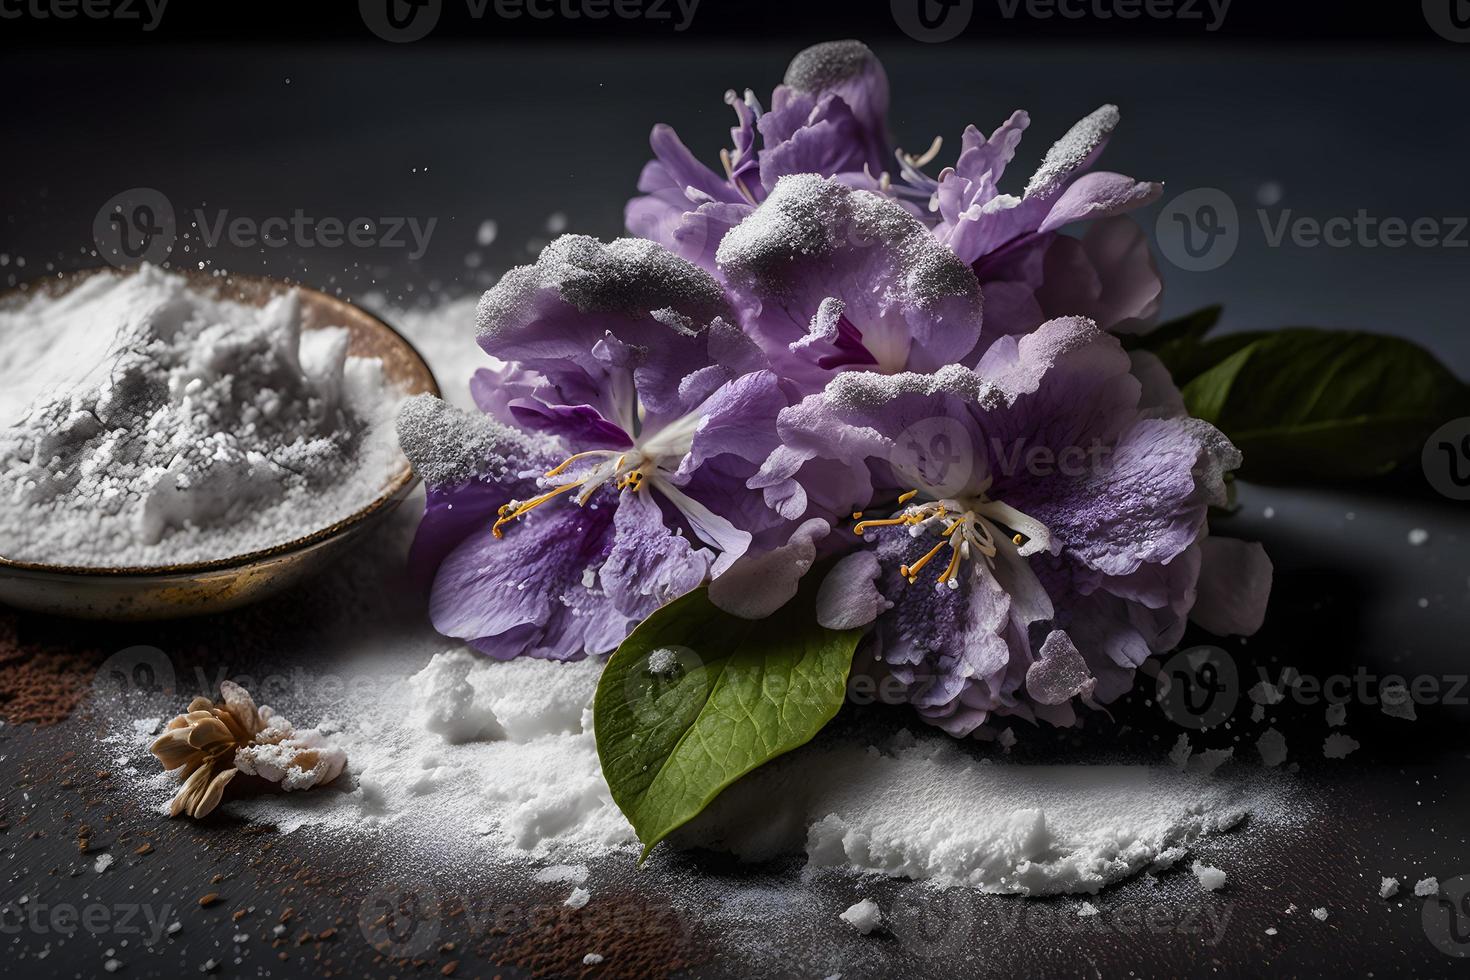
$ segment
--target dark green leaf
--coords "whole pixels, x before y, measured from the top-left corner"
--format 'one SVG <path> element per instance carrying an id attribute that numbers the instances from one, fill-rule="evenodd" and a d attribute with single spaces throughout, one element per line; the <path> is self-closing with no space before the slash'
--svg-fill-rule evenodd
<path id="1" fill-rule="evenodd" d="M 702 588 L 661 608 L 639 625 L 610 658 L 601 678 L 594 702 L 596 740 L 603 772 L 613 796 L 644 844 L 644 857 L 658 841 L 702 811 L 726 786 L 768 761 L 809 741 L 836 713 L 843 702 L 851 662 L 861 631 L 831 631 L 815 622 L 814 598 L 819 576 L 813 572 L 798 597 L 761 622 L 739 619 L 716 608 Z"/>
<path id="2" fill-rule="evenodd" d="M 1357 332 L 1295 328 L 1281 331 L 1233 334 L 1200 345 L 1192 356 L 1208 366 L 1182 386 L 1189 412 L 1216 425 L 1241 449 L 1245 459 L 1240 476 L 1267 482 L 1302 478 L 1351 479 L 1383 474 L 1419 452 L 1426 437 L 1447 419 L 1466 412 L 1466 387 L 1425 350 L 1403 339 Z"/>

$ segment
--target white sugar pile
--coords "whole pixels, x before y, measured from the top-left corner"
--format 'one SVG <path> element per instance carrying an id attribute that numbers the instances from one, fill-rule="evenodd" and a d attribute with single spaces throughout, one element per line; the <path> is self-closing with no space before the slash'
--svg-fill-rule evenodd
<path id="1" fill-rule="evenodd" d="M 391 422 L 402 396 L 386 382 L 380 360 L 348 356 L 346 329 L 302 330 L 300 298 L 292 291 L 261 307 L 210 297 L 179 275 L 146 266 L 133 275 L 96 275 L 59 297 L 42 292 L 0 311 L 0 552 L 13 559 L 95 567 L 149 566 L 229 557 L 288 542 L 348 516 L 376 498 L 401 463 Z"/>
<path id="2" fill-rule="evenodd" d="M 424 310 L 392 307 L 380 293 L 363 298 L 363 305 L 377 313 L 411 342 L 432 367 L 445 400 L 459 407 L 473 409 L 474 403 L 469 393 L 469 381 L 477 370 L 498 363 L 480 349 L 475 339 L 475 315 L 479 299 L 477 294 L 446 300 Z"/>
<path id="3" fill-rule="evenodd" d="M 965 885 L 987 892 L 1033 895 L 1096 891 L 1142 870 L 1172 865 L 1197 838 L 1230 829 L 1249 811 L 1266 818 L 1277 804 L 1240 783 L 1165 766 L 1037 766 L 979 761 L 949 738 L 902 734 L 880 748 L 849 740 L 825 740 L 785 757 L 724 793 L 703 817 L 671 839 L 671 846 L 722 849 L 752 862 L 804 852 L 809 866 Z M 589 707 L 601 663 L 558 664 L 526 659 L 503 664 L 460 649 L 438 654 L 406 683 L 365 684 L 315 709 L 335 743 L 347 751 L 349 776 L 339 791 L 234 800 L 224 811 L 289 830 L 307 826 L 326 832 L 392 834 L 430 852 L 442 864 L 561 862 L 568 882 L 585 880 L 585 862 L 620 851 L 631 862 L 637 853 L 636 836 L 612 800 L 599 769 Z M 147 785 L 160 802 L 173 790 L 166 777 L 154 776 Z"/>

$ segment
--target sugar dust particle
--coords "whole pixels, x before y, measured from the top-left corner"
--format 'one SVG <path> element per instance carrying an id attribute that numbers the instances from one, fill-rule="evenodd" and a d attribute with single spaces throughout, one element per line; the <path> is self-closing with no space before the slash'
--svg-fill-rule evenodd
<path id="1" fill-rule="evenodd" d="M 847 908 L 838 916 L 863 935 L 867 935 L 880 926 L 882 916 L 878 906 L 870 899 L 865 898 Z"/>
<path id="2" fill-rule="evenodd" d="M 1077 911 L 1078 917 L 1092 917 L 1099 915 L 1099 911 L 1091 902 L 1083 901 Z"/>
<path id="3" fill-rule="evenodd" d="M 583 957 L 582 962 L 585 965 L 596 965 L 602 963 L 605 958 L 601 954 L 595 953 L 588 953 Z"/>
<path id="4" fill-rule="evenodd" d="M 1422 528 L 1412 528 L 1407 535 L 1407 540 L 1410 545 L 1416 547 L 1425 545 L 1429 541 L 1430 537 L 1429 532 Z"/>
<path id="5" fill-rule="evenodd" d="M 1311 909 L 1311 915 L 1319 921 L 1325 921 L 1328 917 L 1328 910 L 1324 907 Z"/>
<path id="6" fill-rule="evenodd" d="M 1191 867 L 1191 871 L 1199 881 L 1203 889 L 1210 892 L 1217 891 L 1225 885 L 1227 878 L 1227 873 L 1220 869 L 1195 861 Z"/>
<path id="7" fill-rule="evenodd" d="M 487 219 L 482 221 L 477 230 L 476 237 L 477 244 L 482 247 L 490 246 L 496 239 L 498 235 L 498 223 L 492 219 Z"/>
<path id="8" fill-rule="evenodd" d="M 1439 894 L 1439 883 L 1436 877 L 1431 876 L 1420 880 L 1414 885 L 1414 895 L 1417 897 L 1427 897 Z"/>
<path id="9" fill-rule="evenodd" d="M 574 909 L 580 909 L 586 906 L 590 900 L 590 892 L 584 888 L 576 887 L 564 901 L 563 904 L 567 907 Z"/>
<path id="10" fill-rule="evenodd" d="M 568 216 L 563 212 L 557 211 L 548 216 L 545 225 L 547 232 L 554 235 L 564 233 L 568 226 Z"/>
<path id="11" fill-rule="evenodd" d="M 1274 519 L 1276 512 L 1274 508 L 1269 506 L 1263 509 L 1263 515 L 1265 519 Z"/>
<path id="12" fill-rule="evenodd" d="M 1351 737 L 1340 733 L 1335 733 L 1328 736 L 1324 741 L 1323 753 L 1325 758 L 1332 759 L 1341 759 L 1345 758 L 1360 747 L 1360 743 Z"/>
<path id="13" fill-rule="evenodd" d="M 1391 877 L 1382 877 L 1379 890 L 1379 897 L 1386 899 L 1391 898 L 1398 894 L 1400 887 L 1398 879 Z"/>

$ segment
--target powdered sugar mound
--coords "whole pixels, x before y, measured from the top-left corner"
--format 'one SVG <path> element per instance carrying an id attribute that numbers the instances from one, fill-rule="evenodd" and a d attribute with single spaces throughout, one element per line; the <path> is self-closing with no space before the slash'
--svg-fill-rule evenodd
<path id="1" fill-rule="evenodd" d="M 519 432 L 496 422 L 477 410 L 462 410 L 427 393 L 406 399 L 397 416 L 398 439 L 417 473 L 430 488 L 457 486 L 478 475 L 497 482 L 522 471 L 538 474 L 550 465 L 552 446 L 546 438 Z M 544 459 L 547 465 L 536 465 Z"/>
<path id="2" fill-rule="evenodd" d="M 300 297 L 289 291 L 260 307 L 210 296 L 182 276 L 146 266 L 131 275 L 94 274 L 59 298 L 43 292 L 0 312 L 0 347 L 10 350 L 0 367 L 0 496 L 9 501 L 0 514 L 0 537 L 9 558 L 93 567 L 147 566 L 222 558 L 283 544 L 348 516 L 374 499 L 401 465 L 390 426 L 400 395 L 387 385 L 381 361 L 347 356 L 348 333 L 340 327 L 303 331 Z"/>
<path id="3" fill-rule="evenodd" d="M 1235 826 L 1244 816 L 1239 791 L 1194 774 L 1144 766 L 1020 766 L 975 760 L 945 738 L 919 740 L 908 737 L 885 749 L 855 745 L 823 745 L 769 766 L 731 788 L 680 838 L 725 848 L 748 861 L 804 849 L 813 867 L 841 867 L 978 888 L 982 891 L 1031 895 L 1095 891 L 1147 867 L 1168 849 Z"/>

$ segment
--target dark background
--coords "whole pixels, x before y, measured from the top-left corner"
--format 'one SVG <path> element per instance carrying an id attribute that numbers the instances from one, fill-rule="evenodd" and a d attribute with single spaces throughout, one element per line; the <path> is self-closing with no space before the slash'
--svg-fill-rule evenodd
<path id="1" fill-rule="evenodd" d="M 888 3 L 701 2 L 687 31 L 649 20 L 473 19 L 453 0 L 425 40 L 392 45 L 369 32 L 356 4 L 171 0 L 155 32 L 117 20 L 0 18 L 0 285 L 99 263 L 91 226 L 104 202 L 135 187 L 160 191 L 179 216 L 179 239 L 169 263 L 295 278 L 380 305 L 426 305 L 487 287 L 507 266 L 530 260 L 556 228 L 614 237 L 657 121 L 671 122 L 699 156 L 715 164 L 732 118 L 721 94 L 748 85 L 764 100 L 793 53 L 813 41 L 859 36 L 883 58 L 893 87 L 892 131 L 900 146 L 922 150 L 939 133 L 953 146 L 968 121 L 989 129 L 1023 106 L 1034 120 L 1007 184 L 1016 189 L 1052 140 L 1104 100 L 1124 111 L 1103 165 L 1167 184 L 1163 203 L 1191 188 L 1220 188 L 1241 209 L 1241 245 L 1232 260 L 1209 272 L 1180 271 L 1162 258 L 1168 315 L 1224 301 L 1226 329 L 1303 325 L 1359 327 L 1412 337 L 1470 376 L 1470 248 L 1269 247 L 1255 212 L 1449 219 L 1470 214 L 1470 48 L 1435 34 L 1418 2 L 1367 5 L 1235 1 L 1217 32 L 1195 21 L 1006 18 L 978 1 L 967 29 L 953 41 L 923 45 L 898 28 Z M 1468 872 L 1465 705 L 1430 705 L 1409 725 L 1355 707 L 1351 732 L 1365 747 L 1343 766 L 1305 757 L 1302 776 L 1324 812 L 1322 826 L 1232 866 L 1240 924 L 1218 950 L 1157 936 L 1092 943 L 1018 936 L 1014 968 L 1052 973 L 1257 975 L 1274 969 L 1297 974 L 1449 975 L 1462 966 L 1427 943 L 1415 901 L 1379 907 L 1375 876 L 1418 869 L 1447 879 Z M 1265 540 L 1279 571 L 1270 621 L 1241 662 L 1319 672 L 1462 674 L 1470 667 L 1470 561 L 1464 508 L 1403 484 L 1330 490 L 1245 487 L 1232 534 Z M 6 802 L 14 816 L 24 792 L 56 821 L 40 841 L 5 834 L 5 898 L 49 872 L 60 895 L 87 885 L 67 878 L 77 814 L 168 838 L 203 855 L 166 871 L 141 863 L 109 872 L 110 889 L 158 887 L 187 904 L 217 869 L 239 876 L 234 897 L 336 863 L 287 836 L 264 872 L 243 872 L 232 854 L 255 852 L 246 829 L 167 826 L 104 796 L 84 759 L 64 787 L 46 781 L 65 735 L 3 730 Z M 207 247 L 188 223 L 196 208 L 208 214 L 435 219 L 428 249 L 415 259 L 402 248 Z M 54 622 L 24 622 L 22 631 L 55 640 L 75 633 L 109 650 L 144 642 L 172 650 L 212 645 L 249 666 L 244 635 L 279 636 L 286 651 L 311 621 L 309 595 L 215 621 L 158 630 L 87 632 Z M 1334 907 L 1334 918 L 1311 938 L 1273 943 L 1262 934 L 1302 894 Z M 1116 713 L 1142 752 L 1176 737 L 1142 696 Z M 933 956 L 915 965 L 901 948 L 873 947 L 872 974 L 954 975 L 956 962 Z M 95 974 L 103 957 L 77 942 L 25 967 L 64 977 Z M 184 933 L 168 969 L 195 971 L 229 922 Z M 1319 708 L 1272 716 L 1296 745 L 1323 738 Z M 319 929 L 354 903 L 351 887 L 314 892 Z M 278 967 L 269 952 L 224 974 L 330 972 L 297 959 Z M 358 975 L 384 968 L 356 938 L 335 964 Z M 714 956 L 698 975 L 741 974 L 751 964 Z M 1404 544 L 1411 526 L 1432 532 L 1426 549 Z M 978 919 L 997 907 L 979 900 L 954 914 Z M 1188 877 L 1167 900 L 1200 900 Z M 837 932 L 813 934 L 817 948 L 848 940 Z M 485 220 L 499 226 L 492 245 L 476 239 Z M 1128 886 L 1106 901 L 1126 904 L 1142 886 Z M 43 938 L 12 940 L 34 957 Z M 1160 204 L 1138 216 L 1151 232 Z M 1006 973 L 1005 957 L 983 972 Z"/>

